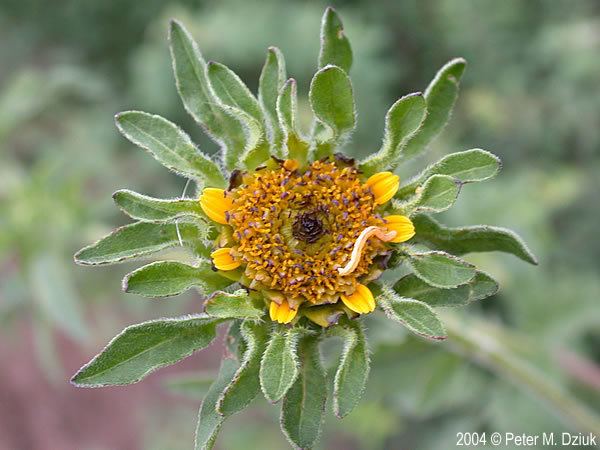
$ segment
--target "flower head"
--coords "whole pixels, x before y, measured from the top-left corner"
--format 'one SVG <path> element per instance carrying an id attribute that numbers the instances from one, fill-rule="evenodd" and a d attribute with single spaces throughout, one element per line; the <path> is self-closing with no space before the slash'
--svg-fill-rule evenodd
<path id="1" fill-rule="evenodd" d="M 229 237 L 217 240 L 223 246 L 212 253 L 213 263 L 217 269 L 226 271 L 242 266 L 248 289 L 265 292 L 271 303 L 270 316 L 274 321 L 289 322 L 294 318 L 299 307 L 336 303 L 341 300 L 351 310 L 358 313 L 368 313 L 374 309 L 373 296 L 365 293 L 369 289 L 359 281 L 372 277 L 375 259 L 389 252 L 386 242 L 404 242 L 415 234 L 409 218 L 395 215 L 389 220 L 383 214 L 384 206 L 399 188 L 399 177 L 389 172 L 378 173 L 366 179 L 355 166 L 340 158 L 324 158 L 301 168 L 295 160 L 278 161 L 274 159 L 268 164 L 253 171 L 240 174 L 238 184 L 225 191 L 206 187 L 200 198 L 201 207 L 210 218 L 224 225 L 225 230 L 222 235 Z M 367 297 L 365 306 L 358 300 Z"/>

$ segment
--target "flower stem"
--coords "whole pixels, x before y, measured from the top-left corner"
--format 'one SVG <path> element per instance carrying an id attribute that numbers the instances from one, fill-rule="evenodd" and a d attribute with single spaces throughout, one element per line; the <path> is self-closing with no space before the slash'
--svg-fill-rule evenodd
<path id="1" fill-rule="evenodd" d="M 508 379 L 521 389 L 529 393 L 547 405 L 559 418 L 564 423 L 582 432 L 591 432 L 600 436 L 600 417 L 551 380 L 543 373 L 514 352 L 509 349 L 502 338 L 506 337 L 510 341 L 510 331 L 481 319 L 464 318 L 453 312 L 445 311 L 443 315 L 443 320 L 447 330 L 451 350 L 468 358 L 499 375 Z"/>

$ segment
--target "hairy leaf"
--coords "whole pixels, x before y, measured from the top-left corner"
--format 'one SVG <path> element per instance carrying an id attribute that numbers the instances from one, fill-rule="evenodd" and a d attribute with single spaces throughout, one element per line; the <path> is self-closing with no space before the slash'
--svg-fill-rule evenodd
<path id="1" fill-rule="evenodd" d="M 297 123 L 297 93 L 296 80 L 292 79 L 288 79 L 281 90 L 277 102 L 277 111 L 279 123 L 284 134 L 285 144 L 287 152 L 286 157 L 297 160 L 300 164 L 305 164 L 308 158 L 309 145 L 300 134 Z"/>
<path id="2" fill-rule="evenodd" d="M 235 318 L 244 319 L 260 319 L 264 314 L 263 309 L 257 308 L 252 301 L 245 289 L 240 289 L 232 293 L 220 292 L 213 293 L 206 301 L 204 307 L 206 313 L 213 317 L 217 317 L 227 319 Z"/>
<path id="3" fill-rule="evenodd" d="M 320 122 L 330 128 L 333 134 L 333 139 L 337 142 L 342 138 L 346 137 L 354 128 L 356 123 L 356 114 L 351 82 L 348 76 L 343 70 L 338 67 L 329 65 L 323 68 L 316 73 L 312 80 L 309 93 L 310 104 L 315 115 Z"/>
<path id="4" fill-rule="evenodd" d="M 137 220 L 148 222 L 171 222 L 183 218 L 192 218 L 196 220 L 206 221 L 206 217 L 200 206 L 199 201 L 190 199 L 157 199 L 129 190 L 124 189 L 114 192 L 113 199 L 120 209 L 130 217 Z"/>
<path id="5" fill-rule="evenodd" d="M 209 450 L 213 448 L 218 433 L 226 417 L 218 413 L 216 406 L 223 392 L 231 383 L 240 364 L 235 360 L 228 358 L 222 360 L 218 376 L 214 383 L 211 385 L 203 401 L 199 411 L 195 440 L 195 450 Z"/>
<path id="6" fill-rule="evenodd" d="M 338 418 L 342 418 L 349 414 L 359 402 L 365 389 L 370 369 L 369 352 L 363 328 L 359 321 L 349 321 L 348 323 L 333 329 L 344 339 L 343 348 L 342 353 L 334 379 L 333 404 L 335 414 Z"/>
<path id="7" fill-rule="evenodd" d="M 429 339 L 440 340 L 446 339 L 446 332 L 436 313 L 430 306 L 423 302 L 413 299 L 402 297 L 395 293 L 393 289 L 384 285 L 381 289 L 381 295 L 378 296 L 377 301 L 389 318 L 402 324 L 412 332 Z"/>
<path id="8" fill-rule="evenodd" d="M 299 355 L 301 367 L 298 377 L 283 399 L 281 413 L 281 425 L 284 433 L 292 445 L 305 449 L 312 447 L 320 435 L 327 395 L 326 374 L 321 362 L 319 347 L 319 338 L 315 336 L 306 336 L 299 342 Z"/>
<path id="9" fill-rule="evenodd" d="M 493 295 L 498 291 L 498 283 L 488 275 L 482 272 L 478 271 L 473 279 L 467 283 L 458 287 L 449 289 L 443 289 L 429 285 L 414 274 L 407 275 L 400 279 L 393 287 L 397 294 L 401 296 L 415 299 L 426 303 L 433 307 L 463 306 L 474 301 L 478 301 Z"/>
<path id="10" fill-rule="evenodd" d="M 321 26 L 320 41 L 321 41 L 319 57 L 319 69 L 329 65 L 334 65 L 339 67 L 347 73 L 349 73 L 353 60 L 352 50 L 349 40 L 345 35 L 342 22 L 338 14 L 332 7 L 328 7 L 325 12 L 322 19 Z"/>
<path id="11" fill-rule="evenodd" d="M 403 147 L 407 141 L 419 127 L 423 121 L 426 115 L 426 103 L 422 93 L 414 93 L 403 97 L 394 103 L 386 114 L 384 135 L 382 147 L 378 152 L 366 158 L 360 165 L 361 169 L 367 177 L 377 172 L 389 170 L 393 171 L 397 167 L 399 158 Z"/>
<path id="12" fill-rule="evenodd" d="M 243 359 L 231 382 L 225 389 L 219 399 L 216 407 L 219 414 L 226 416 L 233 414 L 242 410 L 247 407 L 260 391 L 259 376 L 261 357 L 265 349 L 268 337 L 265 324 L 248 321 L 244 321 L 241 326 L 241 335 L 244 340 L 246 347 Z"/>
<path id="13" fill-rule="evenodd" d="M 534 264 L 538 263 L 536 258 L 524 242 L 516 233 L 504 228 L 483 225 L 451 228 L 445 227 L 426 215 L 419 215 L 412 218 L 416 231 L 415 241 L 422 243 L 431 248 L 445 251 L 458 255 L 474 252 L 482 252 L 499 251 L 512 254 L 527 262 Z"/>
<path id="14" fill-rule="evenodd" d="M 431 251 L 420 253 L 411 253 L 409 256 L 409 263 L 415 274 L 417 276 L 425 282 L 433 286 L 443 288 L 454 288 L 460 285 L 467 283 L 473 279 L 476 273 L 475 267 L 471 264 L 457 257 L 441 251 Z"/>
<path id="15" fill-rule="evenodd" d="M 124 136 L 133 143 L 146 150 L 158 161 L 166 167 L 183 176 L 197 179 L 209 186 L 222 187 L 226 185 L 225 179 L 218 165 L 196 147 L 187 134 L 171 122 L 159 116 L 137 111 L 128 111 L 117 114 L 115 119 L 117 127 Z"/>
<path id="16" fill-rule="evenodd" d="M 444 175 L 433 175 L 421 186 L 416 197 L 408 206 L 411 214 L 422 212 L 442 212 L 450 208 L 455 202 L 460 191 L 460 183 L 454 178 Z"/>
<path id="17" fill-rule="evenodd" d="M 479 149 L 472 149 L 466 151 L 454 153 L 446 156 L 426 169 L 407 184 L 401 187 L 396 195 L 397 198 L 402 198 L 415 193 L 415 189 L 425 180 L 432 176 L 437 174 L 450 176 L 457 179 L 463 184 L 467 183 L 483 181 L 493 178 L 497 174 L 501 167 L 500 159 L 492 153 Z"/>
<path id="18" fill-rule="evenodd" d="M 97 242 L 80 250 L 74 257 L 76 263 L 83 265 L 98 265 L 118 263 L 127 260 L 149 255 L 180 244 L 176 224 L 137 222 L 117 229 Z M 195 225 L 187 224 L 178 224 L 179 232 L 184 243 L 197 240 L 203 237 L 202 232 Z"/>
<path id="19" fill-rule="evenodd" d="M 423 151 L 428 145 L 442 130 L 450 118 L 451 112 L 457 97 L 460 78 L 461 78 L 466 66 L 465 60 L 461 58 L 457 58 L 452 60 L 441 68 L 427 88 L 424 94 L 427 106 L 427 115 L 418 131 L 413 135 L 403 149 L 401 158 L 405 160 L 416 156 Z"/>
<path id="20" fill-rule="evenodd" d="M 240 156 L 247 148 L 253 147 L 254 143 L 248 144 L 247 134 L 248 122 L 246 116 L 236 115 L 234 111 L 218 101 L 211 88 L 207 77 L 206 64 L 196 43 L 186 29 L 178 22 L 173 20 L 170 25 L 169 36 L 171 53 L 177 89 L 187 111 L 202 127 L 211 138 L 220 145 L 224 153 L 224 161 L 227 168 L 232 170 L 238 164 Z"/>
<path id="21" fill-rule="evenodd" d="M 157 369 L 174 363 L 209 345 L 215 337 L 218 320 L 202 314 L 174 318 L 153 320 L 128 327 L 120 334 L 115 337 L 100 354 L 95 357 L 72 378 L 71 382 L 78 387 L 96 387 L 131 384 L 139 381 L 150 373 Z"/>
<path id="22" fill-rule="evenodd" d="M 226 66 L 216 62 L 209 62 L 207 66 L 207 75 L 216 96 L 224 104 L 233 107 L 245 112 L 261 124 L 264 122 L 264 116 L 258 101 L 239 77 L 239 76 Z"/>
<path id="23" fill-rule="evenodd" d="M 265 114 L 270 131 L 270 137 L 277 152 L 279 152 L 284 138 L 284 134 L 278 116 L 277 107 L 277 103 L 280 90 L 282 89 L 286 79 L 286 70 L 284 57 L 280 50 L 276 47 L 269 47 L 266 60 L 259 79 L 258 98 Z"/>
<path id="24" fill-rule="evenodd" d="M 299 371 L 296 353 L 297 342 L 300 335 L 298 330 L 277 326 L 271 337 L 261 361 L 260 372 L 260 382 L 262 390 L 265 396 L 270 402 L 274 403 L 280 400 L 288 391 L 296 379 Z"/>
<path id="25" fill-rule="evenodd" d="M 213 271 L 210 262 L 203 260 L 196 266 L 191 266 L 177 261 L 159 261 L 151 263 L 136 270 L 125 276 L 122 285 L 124 291 L 146 297 L 164 297 L 177 295 L 193 287 L 198 287 L 204 295 L 227 286 L 233 282 Z"/>

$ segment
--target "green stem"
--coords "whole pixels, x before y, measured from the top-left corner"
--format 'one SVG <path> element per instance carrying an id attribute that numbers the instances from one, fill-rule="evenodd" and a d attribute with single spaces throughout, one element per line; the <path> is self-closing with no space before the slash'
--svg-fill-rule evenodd
<path id="1" fill-rule="evenodd" d="M 464 320 L 455 313 L 447 311 L 442 315 L 448 334 L 448 342 L 452 350 L 465 356 L 482 366 L 502 375 L 513 382 L 516 386 L 528 392 L 549 406 L 552 411 L 566 424 L 582 432 L 591 432 L 600 436 L 600 418 L 592 411 L 578 401 L 546 377 L 543 373 L 509 350 L 498 338 L 498 333 L 507 333 L 507 330 L 498 330 L 496 325 L 488 323 L 482 320 Z"/>

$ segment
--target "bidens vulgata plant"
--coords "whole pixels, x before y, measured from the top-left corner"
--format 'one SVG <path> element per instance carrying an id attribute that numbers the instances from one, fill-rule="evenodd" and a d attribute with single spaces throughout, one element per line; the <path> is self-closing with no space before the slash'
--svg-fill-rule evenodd
<path id="1" fill-rule="evenodd" d="M 328 391 L 332 392 L 334 413 L 341 418 L 350 412 L 359 400 L 367 382 L 370 359 L 361 317 L 381 309 L 388 317 L 423 337 L 441 340 L 447 335 L 433 308 L 468 304 L 496 293 L 497 282 L 456 255 L 481 251 L 506 251 L 534 264 L 536 259 L 517 236 L 508 230 L 487 226 L 447 228 L 430 217 L 451 207 L 464 183 L 487 180 L 497 174 L 501 163 L 493 154 L 477 149 L 451 154 L 402 184 L 400 163 L 421 153 L 447 122 L 466 63 L 461 59 L 452 60 L 440 70 L 425 91 L 400 98 L 387 112 L 382 147 L 361 162 L 344 155 L 344 147 L 357 122 L 350 75 L 352 56 L 350 45 L 335 10 L 327 9 L 322 21 L 319 69 L 311 81 L 309 97 L 315 122 L 308 136 L 298 128 L 295 79 L 286 79 L 284 57 L 277 48 L 269 48 L 256 98 L 235 73 L 220 63 L 206 63 L 194 41 L 180 23 L 172 21 L 169 34 L 176 85 L 186 109 L 222 150 L 217 161 L 203 154 L 180 128 L 159 116 L 133 111 L 117 114 L 116 123 L 121 133 L 171 170 L 197 183 L 197 196 L 163 201 L 123 189 L 113 196 L 118 206 L 137 222 L 117 230 L 76 254 L 76 262 L 86 265 L 109 264 L 142 257 L 183 244 L 195 262 L 155 261 L 125 276 L 123 290 L 149 297 L 173 296 L 194 287 L 205 297 L 204 313 L 143 323 L 127 328 L 71 380 L 81 388 L 135 383 L 156 369 L 174 363 L 207 346 L 215 338 L 217 325 L 229 321 L 226 353 L 219 372 L 200 409 L 195 448 L 211 448 L 224 418 L 245 408 L 261 390 L 269 402 L 281 402 L 281 426 L 289 441 L 297 447 L 310 448 L 319 437 Z M 319 354 L 320 340 L 334 335 L 345 341 L 331 390 Z M 384 270 L 403 265 L 411 272 L 392 285 L 378 281 Z"/>

